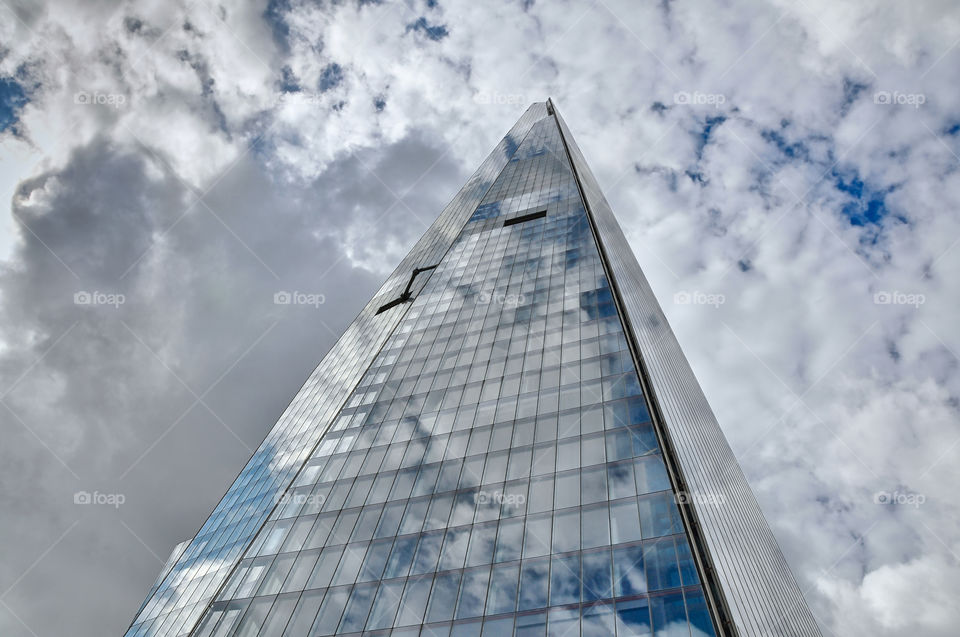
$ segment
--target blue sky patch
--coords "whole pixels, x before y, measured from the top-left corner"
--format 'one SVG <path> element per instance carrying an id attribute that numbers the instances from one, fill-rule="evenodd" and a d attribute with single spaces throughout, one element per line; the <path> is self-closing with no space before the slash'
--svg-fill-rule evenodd
<path id="1" fill-rule="evenodd" d="M 698 161 L 702 159 L 704 149 L 709 142 L 711 134 L 716 127 L 726 121 L 726 116 L 716 116 L 714 117 L 709 117 L 705 120 L 704 125 L 699 135 L 696 154 Z"/>
<path id="2" fill-rule="evenodd" d="M 876 231 L 890 215 L 890 211 L 886 203 L 886 196 L 897 189 L 894 185 L 883 189 L 874 187 L 860 177 L 857 171 L 842 172 L 835 169 L 831 173 L 834 187 L 841 192 L 849 196 L 849 201 L 842 206 L 841 213 L 853 227 L 873 227 Z M 900 223 L 910 223 L 903 215 L 894 215 L 893 219 Z M 871 233 L 872 242 L 876 241 L 876 233 Z"/>
<path id="3" fill-rule="evenodd" d="M 445 25 L 432 25 L 427 21 L 426 17 L 421 17 L 414 22 L 407 25 L 406 31 L 421 31 L 430 39 L 436 41 L 441 40 L 449 35 L 449 31 Z"/>
<path id="4" fill-rule="evenodd" d="M 336 63 L 331 63 L 324 68 L 321 72 L 318 86 L 318 90 L 322 93 L 334 89 L 342 83 L 344 75 L 342 67 Z"/>
<path id="5" fill-rule="evenodd" d="M 20 111 L 25 104 L 29 101 L 22 86 L 12 78 L 0 78 L 0 132 L 3 132 L 14 126 L 18 120 Z"/>

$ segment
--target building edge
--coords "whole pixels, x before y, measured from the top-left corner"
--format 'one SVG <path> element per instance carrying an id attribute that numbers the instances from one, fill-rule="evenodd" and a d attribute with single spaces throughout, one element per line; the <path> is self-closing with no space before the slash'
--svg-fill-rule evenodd
<path id="1" fill-rule="evenodd" d="M 639 375 L 675 493 L 690 496 L 704 493 L 724 496 L 743 509 L 741 519 L 715 519 L 717 506 L 701 504 L 696 497 L 677 497 L 677 503 L 691 544 L 717 634 L 739 636 L 780 635 L 822 637 L 818 627 L 747 482 L 642 270 L 595 178 L 552 99 L 547 99 L 547 111 L 555 120 L 593 232 Z M 641 346 L 652 337 L 669 350 L 669 360 L 658 360 L 655 354 Z M 715 472 L 696 472 L 695 460 L 713 466 L 722 461 L 719 481 Z M 749 568 L 757 578 L 753 581 L 743 579 L 743 564 L 760 568 L 764 562 L 771 569 Z M 736 532 L 735 542 L 741 550 L 728 552 L 730 538 L 722 534 L 723 530 Z M 683 391 L 675 391 L 664 380 L 672 373 Z M 651 363 L 659 368 L 652 371 L 646 355 L 651 352 Z M 629 294 L 624 288 L 624 282 L 636 288 Z M 707 447 L 697 447 L 697 442 L 705 442 Z M 613 242 L 615 253 L 608 249 Z"/>

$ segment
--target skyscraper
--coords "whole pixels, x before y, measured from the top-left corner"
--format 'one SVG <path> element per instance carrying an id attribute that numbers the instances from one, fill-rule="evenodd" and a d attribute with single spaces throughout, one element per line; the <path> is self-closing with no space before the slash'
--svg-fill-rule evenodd
<path id="1" fill-rule="evenodd" d="M 579 635 L 820 635 L 816 624 L 627 241 L 564 122 L 549 101 L 530 106 L 326 355 L 194 538 L 177 547 L 127 632 L 126 637 L 386 635 L 400 636 Z"/>

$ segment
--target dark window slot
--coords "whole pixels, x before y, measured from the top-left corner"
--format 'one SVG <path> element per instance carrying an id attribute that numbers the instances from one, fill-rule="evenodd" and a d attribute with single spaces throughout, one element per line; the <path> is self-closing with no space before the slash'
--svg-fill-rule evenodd
<path id="1" fill-rule="evenodd" d="M 537 212 L 531 213 L 508 219 L 504 221 L 504 227 L 526 222 L 532 220 L 545 217 L 547 213 L 546 209 Z"/>
<path id="2" fill-rule="evenodd" d="M 440 264 L 435 264 L 433 265 L 414 269 L 406 286 L 400 296 L 383 305 L 377 310 L 375 314 L 379 314 L 399 304 L 412 300 L 411 288 L 417 275 L 423 272 L 431 270 L 437 267 Z"/>

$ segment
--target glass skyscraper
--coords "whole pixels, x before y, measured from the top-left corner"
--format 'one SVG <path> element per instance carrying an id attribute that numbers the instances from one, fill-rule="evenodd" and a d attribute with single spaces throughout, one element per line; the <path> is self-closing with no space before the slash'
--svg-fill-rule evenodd
<path id="1" fill-rule="evenodd" d="M 817 626 L 636 260 L 565 124 L 550 102 L 532 105 L 451 202 L 317 367 L 195 537 L 176 548 L 127 632 L 126 637 L 391 635 L 395 637 L 598 636 L 820 635 Z"/>

